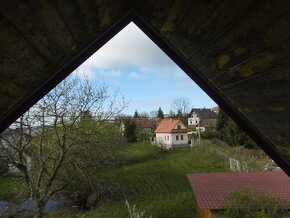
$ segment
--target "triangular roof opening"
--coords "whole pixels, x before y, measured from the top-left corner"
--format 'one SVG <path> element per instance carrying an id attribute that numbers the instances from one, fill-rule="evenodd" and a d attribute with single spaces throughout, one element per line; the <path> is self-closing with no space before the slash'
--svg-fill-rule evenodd
<path id="1" fill-rule="evenodd" d="M 124 114 L 133 114 L 135 109 L 140 112 L 144 111 L 148 113 L 161 107 L 165 113 L 169 113 L 172 103 L 176 99 L 185 97 L 190 101 L 187 109 L 189 114 L 192 105 L 197 108 L 213 108 L 217 104 L 201 90 L 152 40 L 151 40 L 132 22 L 131 22 L 82 64 L 74 73 L 81 78 L 86 74 L 86 77 L 93 81 L 100 80 L 106 81 L 113 86 L 119 86 L 120 90 L 125 97 L 131 101 L 128 107 Z"/>
<path id="2" fill-rule="evenodd" d="M 269 127 L 259 125 L 258 119 L 249 119 L 248 112 L 239 108 L 238 104 L 232 100 L 228 93 L 223 94 L 210 79 L 205 77 L 192 63 L 192 58 L 186 58 L 181 49 L 183 42 L 170 42 L 170 29 L 163 33 L 164 29 L 159 29 L 144 19 L 146 16 L 140 16 L 136 9 L 132 9 L 122 16 L 121 15 L 113 20 L 106 16 L 101 17 L 100 32 L 88 41 L 81 33 L 74 39 L 82 41 L 77 48 L 73 46 L 68 46 L 64 49 L 59 51 L 66 52 L 70 54 L 64 58 L 55 60 L 57 64 L 50 63 L 42 53 L 46 49 L 43 47 L 39 50 L 37 46 L 34 46 L 34 37 L 39 35 L 30 32 L 26 29 L 40 29 L 44 35 L 50 36 L 52 30 L 56 34 L 60 31 L 73 35 L 65 21 L 62 23 L 65 29 L 53 29 L 48 21 L 47 26 L 39 20 L 31 25 L 38 24 L 37 28 L 33 28 L 29 25 L 27 26 L 21 25 L 21 28 L 11 25 L 14 23 L 5 23 L 9 28 L 4 27 L 3 37 L 10 42 L 10 39 L 20 43 L 7 46 L 9 51 L 15 47 L 19 48 L 17 52 L 23 45 L 29 54 L 26 58 L 32 57 L 31 54 L 37 54 L 33 60 L 35 64 L 31 65 L 34 77 L 40 73 L 44 78 L 39 82 L 30 82 L 34 85 L 20 83 L 19 88 L 16 92 L 12 92 L 11 97 L 5 95 L 10 93 L 5 91 L 3 97 L 4 104 L 1 104 L 0 133 L 49 91 L 80 65 L 90 56 L 110 40 L 116 34 L 132 21 L 155 43 L 193 80 L 219 105 L 232 117 L 234 121 L 240 125 L 263 149 L 282 169 L 289 173 L 289 164 L 287 152 L 282 152 L 287 150 L 287 137 L 284 141 L 284 131 L 282 127 L 279 130 L 281 137 L 277 134 L 270 134 Z M 49 13 L 42 13 L 37 16 L 43 16 L 45 23 L 51 16 L 57 21 L 65 18 L 63 16 L 54 16 Z M 273 105 L 266 114 L 271 114 L 282 109 Z M 13 65 L 15 60 L 5 58 L 11 62 L 5 64 L 10 67 L 12 71 L 16 69 Z M 252 36 L 248 33 L 240 38 L 248 45 L 246 40 Z M 235 21 L 236 12 L 228 15 L 231 21 Z M 56 45 L 60 42 L 45 41 L 46 45 Z M 79 23 L 75 23 L 74 30 L 78 30 L 83 27 Z M 220 29 L 227 32 L 233 26 L 228 25 L 227 28 Z M 17 14 L 22 7 L 11 8 L 11 11 L 15 9 Z M 8 11 L 5 15 L 10 17 L 14 15 Z M 268 66 L 274 66 L 274 64 L 268 65 L 259 62 L 259 65 Z M 208 58 L 208 54 L 197 59 Z M 43 42 L 38 38 L 36 43 Z M 267 45 L 271 46 L 272 41 L 269 41 Z M 249 19 L 254 20 L 263 19 L 264 16 L 257 19 Z M 283 85 L 283 90 L 289 86 Z M 45 9 L 40 7 L 39 12 Z M 243 28 L 239 33 L 244 33 Z M 56 11 L 47 8 L 48 11 Z M 267 11 L 267 7 L 262 8 Z M 44 57 L 44 62 L 40 57 Z M 44 25 L 47 29 L 43 30 Z M 17 19 L 12 22 L 18 22 Z M 200 66 L 204 66 L 203 62 Z M 235 97 L 240 97 L 240 94 Z M 21 91 L 22 89 L 26 92 Z"/>

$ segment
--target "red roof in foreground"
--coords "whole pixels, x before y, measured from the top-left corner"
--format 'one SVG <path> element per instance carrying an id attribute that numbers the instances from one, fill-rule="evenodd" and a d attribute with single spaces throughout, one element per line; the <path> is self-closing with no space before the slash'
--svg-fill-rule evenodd
<path id="1" fill-rule="evenodd" d="M 222 209 L 228 194 L 233 191 L 237 190 L 244 187 L 254 188 L 265 193 L 271 194 L 283 200 L 290 201 L 290 178 L 283 172 L 246 172 L 244 173 L 203 173 L 187 174 L 187 176 L 191 185 L 197 200 L 197 202 L 200 208 L 215 209 Z"/>
<path id="2" fill-rule="evenodd" d="M 180 120 L 176 119 L 169 118 L 171 119 L 165 119 L 161 120 L 155 131 L 155 133 L 163 133 L 180 132 L 187 132 L 187 128 L 183 129 L 174 129 L 174 127 L 178 124 L 183 124 L 181 125 L 185 126 Z"/>

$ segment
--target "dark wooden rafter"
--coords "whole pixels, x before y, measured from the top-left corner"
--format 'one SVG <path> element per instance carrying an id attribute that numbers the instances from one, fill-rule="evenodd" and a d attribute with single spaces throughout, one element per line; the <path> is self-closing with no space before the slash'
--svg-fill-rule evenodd
<path id="1" fill-rule="evenodd" d="M 269 52 L 280 47 L 286 43 L 288 43 L 290 42 L 290 38 L 287 38 L 283 40 L 279 42 L 278 42 L 274 45 L 261 51 L 257 54 L 253 56 L 248 58 L 237 64 L 224 69 L 224 70 L 211 77 L 207 78 L 212 81 L 215 80 L 221 76 L 226 73 L 230 70 L 243 65 L 257 59 L 258 58 L 262 56 L 268 52 Z M 289 32 L 290 34 L 290 29 Z"/>
<path id="2" fill-rule="evenodd" d="M 210 41 L 206 42 L 206 44 L 201 45 L 199 49 L 192 54 L 189 58 L 190 60 L 194 58 L 203 50 L 207 49 L 208 45 L 209 46 L 216 41 L 222 37 L 222 35 L 229 31 L 237 22 L 245 16 L 247 15 L 248 11 L 252 6 L 255 3 L 253 2 L 247 6 L 242 13 L 241 13 L 233 19 L 222 29 L 213 37 Z"/>
<path id="3" fill-rule="evenodd" d="M 10 113 L 6 114 L 1 121 L 0 132 L 3 132 L 12 123 L 20 116 L 33 106 L 37 101 L 43 97 L 51 90 L 71 73 L 86 60 L 105 44 L 119 32 L 127 25 L 132 21 L 131 16 L 132 12 L 130 11 L 108 29 L 105 31 L 95 40 L 85 48 L 75 57 L 66 64 L 44 83 L 27 96 L 12 109 L 11 108 Z"/>
<path id="4" fill-rule="evenodd" d="M 24 0 L 25 3 L 33 15 L 34 16 L 41 27 L 45 32 L 49 38 L 54 44 L 58 49 L 60 52 L 61 50 L 61 48 L 57 41 L 53 38 L 49 31 L 45 28 L 45 26 L 42 21 L 37 14 L 33 8 L 32 6 L 31 8 L 30 2 L 28 0 Z M 63 54 L 62 55 L 63 57 Z"/>
<path id="5" fill-rule="evenodd" d="M 132 15 L 132 19 L 135 24 L 156 44 L 194 81 L 234 120 L 265 152 L 269 156 L 290 176 L 290 170 L 286 161 L 286 160 L 281 159 L 281 157 L 274 148 L 276 147 L 256 128 L 237 110 L 235 108 L 230 102 L 226 100 L 222 94 L 211 84 L 208 81 L 200 72 L 193 66 L 165 39 L 148 24 L 135 11 Z"/>
<path id="6" fill-rule="evenodd" d="M 114 22 L 111 26 L 106 29 L 95 39 L 72 58 L 42 84 L 23 99 L 6 114 L 1 121 L 0 126 L 0 132 L 4 131 L 7 127 L 45 95 L 72 72 L 88 58 L 112 38 L 128 24 L 132 21 L 155 43 L 192 79 L 236 122 L 240 125 L 265 152 L 290 176 L 290 168 L 283 156 L 279 155 L 274 144 L 261 133 L 259 129 L 252 124 L 223 94 L 220 89 L 212 84 L 209 79 L 204 76 L 197 68 L 174 47 L 169 42 L 161 33 L 152 27 L 136 10 L 132 9 L 118 20 Z M 261 74 L 257 74 L 250 78 L 246 78 L 236 82 L 242 82 L 259 76 Z M 233 24 L 231 22 L 219 33 L 222 34 Z M 193 55 L 196 56 L 197 52 L 209 45 L 208 43 L 198 49 Z M 208 42 L 215 41 L 215 38 L 220 37 L 220 34 Z M 218 79 L 213 76 L 212 80 Z M 66 23 L 67 28 L 69 28 L 68 24 Z M 236 19 L 240 19 L 239 15 Z M 244 11 L 241 16 L 246 12 Z M 229 84 L 227 85 L 231 85 L 236 83 Z M 21 37 L 25 39 L 25 36 Z M 160 22 L 158 25 L 161 26 Z"/>

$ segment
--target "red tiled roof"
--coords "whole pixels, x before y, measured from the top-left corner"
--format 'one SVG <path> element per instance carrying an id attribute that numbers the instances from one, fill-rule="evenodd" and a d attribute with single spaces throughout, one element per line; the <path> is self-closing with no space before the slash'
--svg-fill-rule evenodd
<path id="1" fill-rule="evenodd" d="M 153 119 L 145 118 L 134 118 L 134 120 L 137 126 L 143 128 L 152 128 L 154 124 L 156 124 L 157 121 Z"/>
<path id="2" fill-rule="evenodd" d="M 187 132 L 187 128 L 183 129 L 174 129 L 174 127 L 178 124 L 182 124 L 184 127 L 184 125 L 180 120 L 174 119 L 165 119 L 161 120 L 161 121 L 157 127 L 155 131 L 155 133 L 163 133 L 180 132 Z"/>
<path id="3" fill-rule="evenodd" d="M 283 172 L 247 172 L 243 173 L 203 173 L 187 174 L 188 179 L 191 185 L 197 200 L 198 204 L 200 208 L 215 209 L 222 209 L 226 199 L 229 193 L 233 191 L 237 190 L 241 188 L 254 188 L 265 193 L 271 194 L 283 200 L 290 201 L 290 178 Z"/>

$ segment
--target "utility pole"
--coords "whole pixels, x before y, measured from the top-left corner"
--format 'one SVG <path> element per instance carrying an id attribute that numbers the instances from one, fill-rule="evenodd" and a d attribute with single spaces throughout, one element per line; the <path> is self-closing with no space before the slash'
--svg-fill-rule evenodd
<path id="1" fill-rule="evenodd" d="M 198 125 L 197 133 L 198 131 L 198 145 L 200 146 L 201 137 L 200 134 L 200 130 L 199 121 L 197 127 Z"/>

